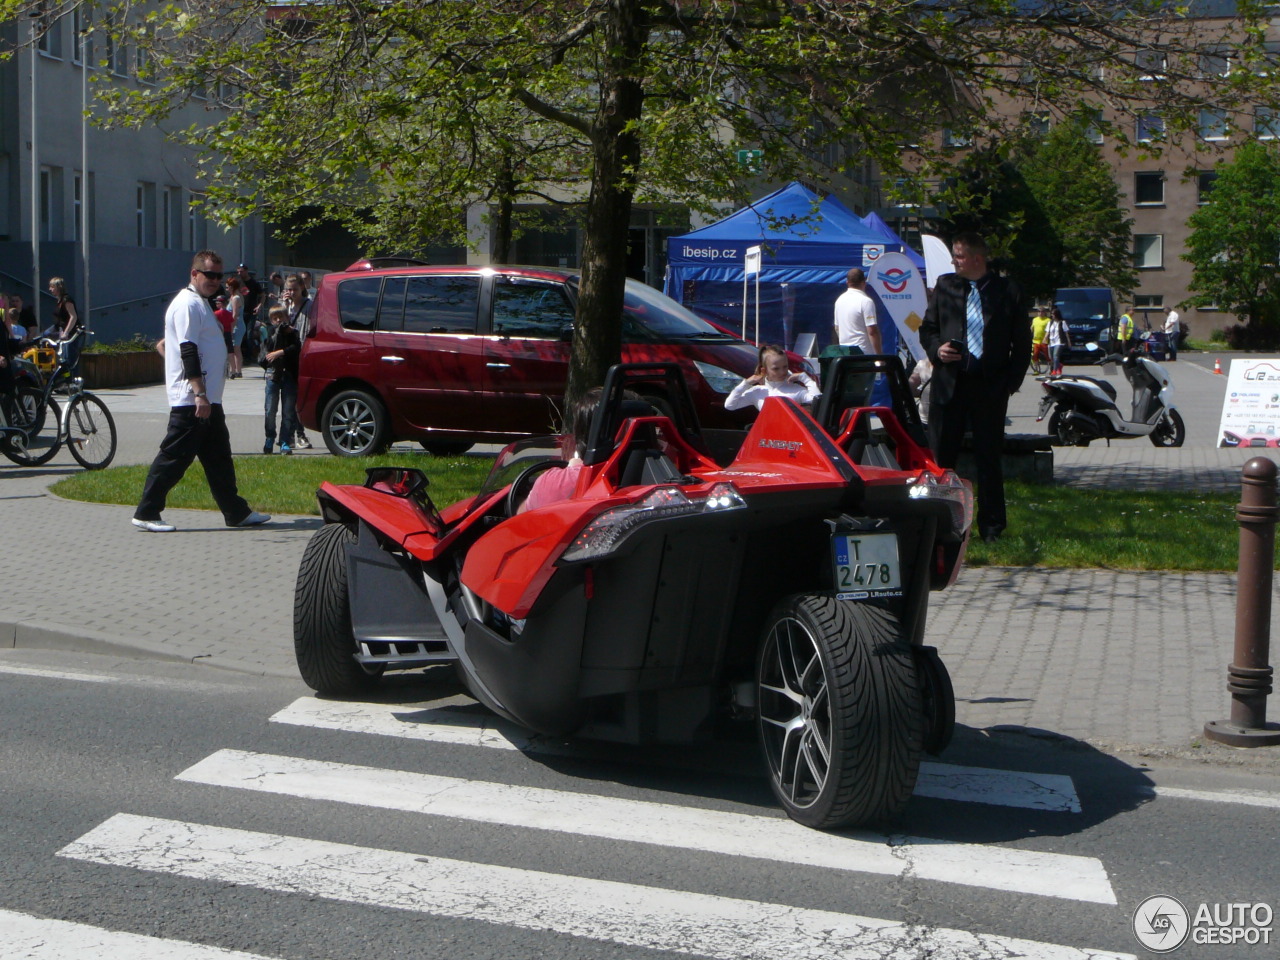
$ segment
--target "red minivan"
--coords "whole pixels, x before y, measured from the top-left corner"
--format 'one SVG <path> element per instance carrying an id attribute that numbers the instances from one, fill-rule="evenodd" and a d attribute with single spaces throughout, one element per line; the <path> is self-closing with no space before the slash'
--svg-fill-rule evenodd
<path id="1" fill-rule="evenodd" d="M 455 266 L 398 266 L 374 270 L 370 261 L 361 261 L 344 271 L 324 276 L 317 289 L 299 370 L 298 413 L 305 427 L 319 431 L 334 455 L 357 456 L 380 452 L 392 441 L 412 439 L 433 453 L 458 453 L 478 442 L 506 442 L 524 436 L 554 433 L 561 423 L 579 274 L 554 268 Z M 702 426 L 712 429 L 740 429 L 754 417 L 754 411 L 726 412 L 723 401 L 733 387 L 756 369 L 755 347 L 705 322 L 663 294 L 639 282 L 628 279 L 625 293 L 622 360 L 626 362 L 673 361 L 683 365 Z"/>

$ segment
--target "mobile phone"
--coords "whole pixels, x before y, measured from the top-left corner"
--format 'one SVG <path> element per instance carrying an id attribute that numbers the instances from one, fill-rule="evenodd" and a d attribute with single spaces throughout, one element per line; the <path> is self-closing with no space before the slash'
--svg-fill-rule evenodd
<path id="1" fill-rule="evenodd" d="M 958 352 L 963 353 L 965 349 L 965 344 L 963 341 L 956 339 L 952 339 L 946 343 L 954 350 Z"/>

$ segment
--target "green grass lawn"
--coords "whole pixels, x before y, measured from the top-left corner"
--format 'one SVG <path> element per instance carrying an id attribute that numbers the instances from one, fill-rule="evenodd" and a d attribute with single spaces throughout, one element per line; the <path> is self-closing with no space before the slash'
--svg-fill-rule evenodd
<path id="1" fill-rule="evenodd" d="M 464 456 L 441 458 L 427 454 L 397 453 L 378 457 L 353 459 L 324 456 L 257 456 L 235 457 L 238 490 L 255 510 L 275 514 L 319 514 L 315 493 L 321 482 L 362 484 L 368 467 L 393 465 L 420 468 L 430 479 L 429 494 L 439 507 L 475 494 L 490 470 L 491 458 Z M 117 504 L 137 504 L 149 465 L 135 465 L 78 473 L 52 486 L 53 493 L 70 499 Z M 171 508 L 216 510 L 204 474 L 197 460 L 167 499 Z"/>
<path id="2" fill-rule="evenodd" d="M 1009 527 L 1001 541 L 988 546 L 975 538 L 968 547 L 967 562 L 973 565 L 1076 567 L 1155 570 L 1234 570 L 1237 562 L 1238 528 L 1233 512 L 1239 495 L 1093 490 L 1012 482 L 1007 484 Z M 318 514 L 315 491 L 322 481 L 362 484 L 367 466 L 394 465 L 419 467 L 431 480 L 430 494 L 439 507 L 471 495 L 479 488 L 491 465 L 491 459 L 471 456 L 440 458 L 425 454 L 399 453 L 362 461 L 322 456 L 271 457 L 253 456 L 235 458 L 240 491 L 254 509 L 276 514 Z M 137 501 L 148 467 L 140 465 L 76 474 L 53 485 L 53 493 L 72 499 L 133 505 Z M 198 462 L 168 498 L 173 508 L 216 509 Z"/>

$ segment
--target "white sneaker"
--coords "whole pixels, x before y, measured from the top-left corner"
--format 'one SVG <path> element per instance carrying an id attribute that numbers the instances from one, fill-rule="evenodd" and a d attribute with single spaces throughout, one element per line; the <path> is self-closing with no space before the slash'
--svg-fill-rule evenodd
<path id="1" fill-rule="evenodd" d="M 271 516 L 266 514 L 260 513 L 255 511 L 251 513 L 241 521 L 230 526 L 243 527 L 258 526 L 266 523 L 271 520 Z"/>
<path id="2" fill-rule="evenodd" d="M 162 520 L 144 520 L 133 518 L 131 523 L 136 527 L 147 532 L 172 532 L 176 530 L 175 526 Z"/>

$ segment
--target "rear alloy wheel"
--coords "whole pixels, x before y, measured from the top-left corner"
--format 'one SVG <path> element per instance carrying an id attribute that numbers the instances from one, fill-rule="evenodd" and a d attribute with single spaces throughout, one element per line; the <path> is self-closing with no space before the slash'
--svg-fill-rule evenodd
<path id="1" fill-rule="evenodd" d="M 921 758 L 924 730 L 922 693 L 911 648 L 903 641 L 897 619 L 881 609 L 822 596 L 795 595 L 774 609 L 760 647 L 757 676 L 760 734 L 773 791 L 791 818 L 810 827 L 827 828 L 884 821 L 898 814 L 912 795 Z"/>
<path id="2" fill-rule="evenodd" d="M 1159 447 L 1179 447 L 1183 445 L 1185 438 L 1185 425 L 1178 411 L 1173 409 L 1168 409 L 1149 437 L 1152 444 Z"/>
<path id="3" fill-rule="evenodd" d="M 345 547 L 356 542 L 356 533 L 339 522 L 322 526 L 309 540 L 302 557 L 295 589 L 294 616 L 294 639 L 296 659 L 303 681 L 319 693 L 327 695 L 348 695 L 364 692 L 375 686 L 383 671 L 383 667 L 367 668 L 355 659 L 357 647 L 352 628 Z"/>
<path id="4" fill-rule="evenodd" d="M 389 443 L 388 415 L 380 400 L 362 390 L 347 390 L 337 394 L 325 405 L 321 419 L 321 431 L 327 449 L 336 456 L 353 457 L 374 455 L 384 452 Z"/>

